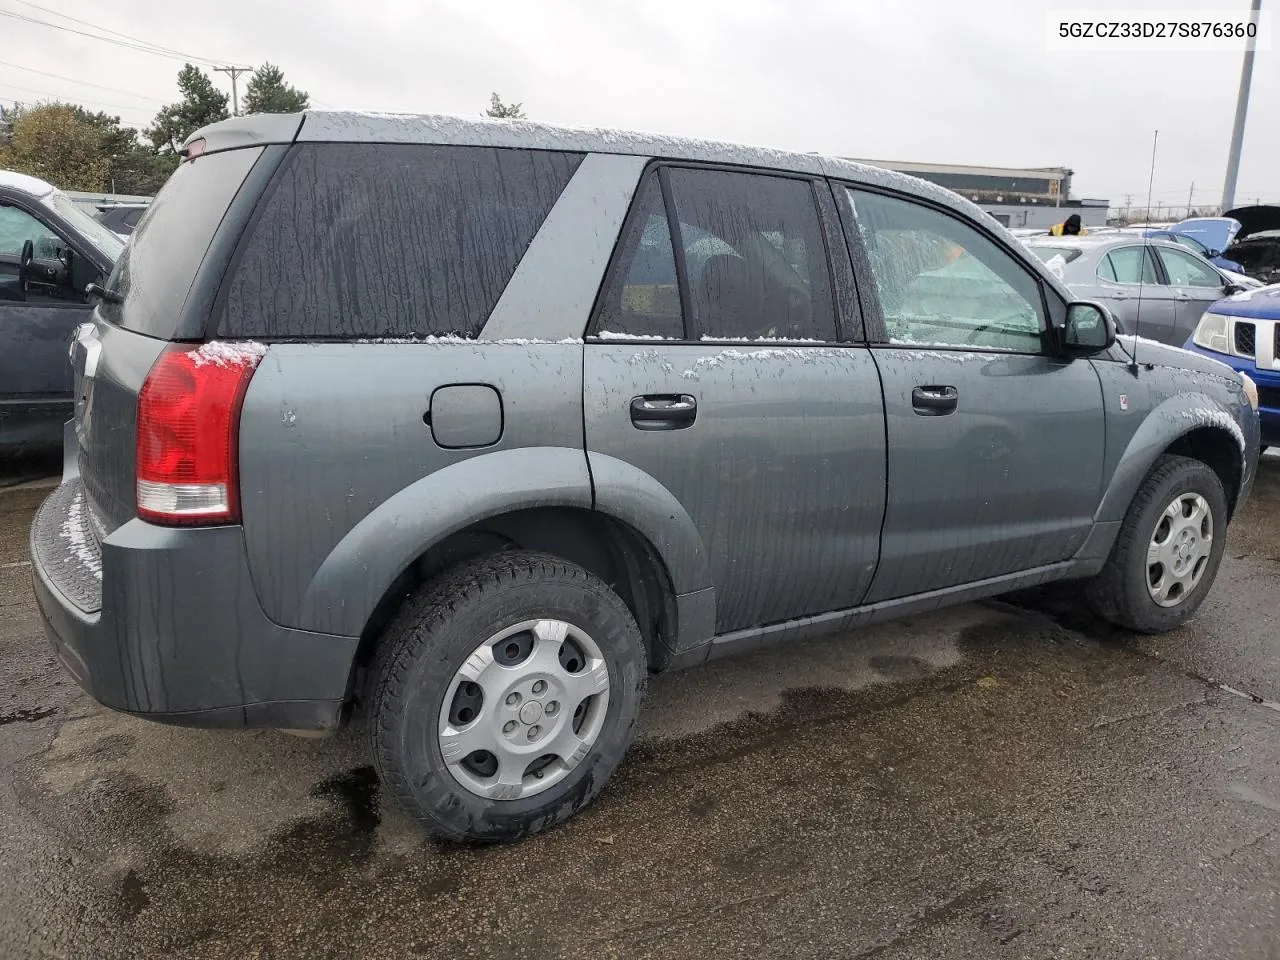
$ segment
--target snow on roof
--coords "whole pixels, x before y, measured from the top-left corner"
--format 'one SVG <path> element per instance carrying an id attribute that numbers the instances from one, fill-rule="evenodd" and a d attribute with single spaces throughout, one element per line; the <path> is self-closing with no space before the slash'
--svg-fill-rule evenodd
<path id="1" fill-rule="evenodd" d="M 53 192 L 54 188 L 51 184 L 38 178 L 8 170 L 0 170 L 0 186 L 24 192 L 36 198 L 42 198 Z"/>

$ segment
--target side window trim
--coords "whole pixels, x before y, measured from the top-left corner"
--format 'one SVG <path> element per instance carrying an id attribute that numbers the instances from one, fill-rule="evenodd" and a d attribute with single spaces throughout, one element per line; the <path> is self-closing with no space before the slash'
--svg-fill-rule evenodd
<path id="1" fill-rule="evenodd" d="M 831 280 L 832 292 L 838 338 L 840 342 L 866 343 L 867 335 L 860 303 L 857 280 L 848 243 L 841 226 L 841 218 L 838 203 L 831 183 L 825 179 L 813 179 L 813 190 L 821 224 Z"/>
<path id="2" fill-rule="evenodd" d="M 1159 256 L 1157 256 L 1154 246 L 1149 243 L 1144 243 L 1145 254 L 1155 276 L 1157 285 L 1166 286 L 1170 285 L 1170 279 Z"/>
<path id="3" fill-rule="evenodd" d="M 699 321 L 692 308 L 691 295 L 688 274 L 687 258 L 680 225 L 673 198 L 669 174 L 670 164 L 661 164 L 657 168 L 663 206 L 666 214 L 676 271 L 677 289 L 681 306 L 684 340 L 689 341 L 700 341 L 702 333 Z"/>
<path id="4" fill-rule="evenodd" d="M 1044 280 L 1025 260 L 1021 255 L 979 221 L 968 219 L 929 199 L 879 186 L 844 180 L 833 180 L 831 184 L 839 190 L 841 215 L 849 218 L 844 227 L 852 258 L 867 330 L 868 344 L 872 346 L 901 347 L 891 342 L 883 312 L 883 306 L 850 192 L 865 192 L 915 204 L 960 222 L 981 235 L 1009 257 L 1036 285 L 1040 300 L 1041 348 L 1036 354 L 998 348 L 982 348 L 983 352 L 1008 353 L 1012 355 L 1042 355 L 1048 353 L 1048 334 L 1054 318 Z M 943 344 L 931 344 L 929 350 L 972 352 L 974 347 Z M 868 301 L 861 298 L 861 289 L 869 289 L 873 309 L 868 309 Z M 1061 312 L 1065 317 L 1065 304 Z"/>
<path id="5" fill-rule="evenodd" d="M 850 190 L 855 188 L 847 181 L 829 180 L 828 182 L 836 201 L 836 208 L 839 215 L 842 235 L 849 253 L 862 321 L 865 342 L 875 345 L 888 343 L 889 338 L 878 289 L 868 254 L 853 207 Z"/>

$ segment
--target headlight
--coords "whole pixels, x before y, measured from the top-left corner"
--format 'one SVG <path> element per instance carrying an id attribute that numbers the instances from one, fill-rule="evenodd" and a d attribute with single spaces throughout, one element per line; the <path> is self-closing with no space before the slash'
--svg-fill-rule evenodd
<path id="1" fill-rule="evenodd" d="M 1193 343 L 1208 350 L 1225 354 L 1230 353 L 1229 338 L 1229 321 L 1226 316 L 1214 313 L 1206 312 L 1202 316 L 1193 334 Z"/>
<path id="2" fill-rule="evenodd" d="M 1257 412 L 1259 405 L 1259 401 L 1258 390 L 1255 382 L 1246 374 L 1242 372 L 1237 372 L 1243 384 L 1246 395 L 1252 408 Z"/>

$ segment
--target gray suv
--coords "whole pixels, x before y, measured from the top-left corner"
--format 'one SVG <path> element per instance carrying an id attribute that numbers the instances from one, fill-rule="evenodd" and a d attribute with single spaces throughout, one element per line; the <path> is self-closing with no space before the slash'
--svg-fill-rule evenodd
<path id="1" fill-rule="evenodd" d="M 1117 338 L 1106 308 L 1079 302 L 994 220 L 948 191 L 905 176 L 818 156 L 517 122 L 310 112 L 227 120 L 197 133 L 109 278 L 94 315 L 71 344 L 76 413 L 66 430 L 65 481 L 40 509 L 31 532 L 35 593 L 58 657 L 84 688 L 106 706 L 169 723 L 333 731 L 359 706 L 385 788 L 440 837 L 475 840 L 515 839 L 561 821 L 597 795 L 633 738 L 647 675 L 766 643 L 780 643 L 1070 577 L 1105 617 L 1138 631 L 1165 631 L 1185 621 L 1205 598 L 1220 564 L 1228 521 L 1253 482 L 1260 434 L 1251 384 L 1224 365 L 1177 349 Z"/>

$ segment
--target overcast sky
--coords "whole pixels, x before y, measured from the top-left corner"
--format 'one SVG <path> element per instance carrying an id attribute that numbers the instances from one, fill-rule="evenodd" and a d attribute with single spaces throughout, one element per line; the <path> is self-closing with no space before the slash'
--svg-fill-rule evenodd
<path id="1" fill-rule="evenodd" d="M 106 29 L 208 59 L 251 65 L 270 59 L 322 107 L 479 114 L 494 89 L 538 120 L 693 135 L 854 157 L 1015 166 L 1066 166 L 1076 170 L 1075 195 L 1145 203 L 1153 129 L 1160 129 L 1154 200 L 1183 205 L 1194 181 L 1196 203 L 1220 200 L 1240 69 L 1240 52 L 1065 52 L 1046 49 L 1045 14 L 1050 9 L 1093 7 L 1216 9 L 1245 14 L 1248 0 L 1092 0 L 466 0 L 292 0 L 221 0 L 217 4 L 145 0 L 33 0 L 41 6 Z M 176 98 L 178 61 L 0 16 L 0 100 L 33 100 L 53 94 L 145 124 L 161 104 Z M 1274 51 L 1257 54 L 1237 202 L 1280 197 L 1280 72 Z M 0 8 L 90 33 L 98 32 L 14 0 L 0 0 Z M 56 79 L 12 64 L 81 81 Z M 228 77 L 214 74 L 217 84 L 229 90 Z"/>

